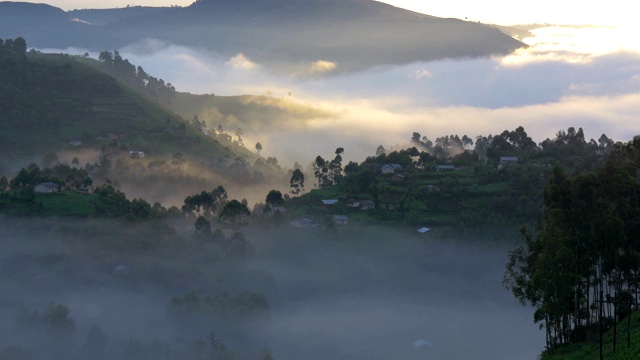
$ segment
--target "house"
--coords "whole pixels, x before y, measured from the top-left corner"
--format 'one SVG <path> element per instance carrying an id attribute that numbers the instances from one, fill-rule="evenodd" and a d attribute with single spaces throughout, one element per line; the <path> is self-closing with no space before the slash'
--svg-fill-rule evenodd
<path id="1" fill-rule="evenodd" d="M 55 193 L 60 191 L 60 187 L 59 185 L 52 182 L 45 182 L 35 186 L 34 191 L 37 193 Z"/>
<path id="2" fill-rule="evenodd" d="M 416 231 L 420 234 L 425 234 L 431 230 L 432 229 L 425 227 L 423 227 L 419 229 Z"/>
<path id="3" fill-rule="evenodd" d="M 346 205 L 347 207 L 356 208 L 360 207 L 360 203 L 358 200 L 351 198 L 347 200 Z"/>
<path id="4" fill-rule="evenodd" d="M 77 192 L 80 194 L 87 194 L 91 193 L 91 192 L 93 188 L 92 186 L 82 186 L 77 188 Z"/>
<path id="5" fill-rule="evenodd" d="M 401 171 L 403 169 L 402 165 L 398 164 L 386 164 L 380 168 L 381 173 L 384 174 L 393 174 L 397 171 Z"/>
<path id="6" fill-rule="evenodd" d="M 145 157 L 145 153 L 142 151 L 129 151 L 130 157 L 131 158 L 141 158 Z"/>
<path id="7" fill-rule="evenodd" d="M 381 167 L 380 170 L 382 174 L 394 174 L 395 172 L 395 168 L 391 165 L 388 164 Z"/>
<path id="8" fill-rule="evenodd" d="M 396 174 L 391 177 L 392 182 L 393 181 L 400 182 L 404 182 L 406 179 L 407 178 L 403 175 L 399 174 Z"/>
<path id="9" fill-rule="evenodd" d="M 73 140 L 68 143 L 72 146 L 77 147 L 78 147 L 82 145 L 82 141 L 80 140 Z"/>
<path id="10" fill-rule="evenodd" d="M 332 218 L 333 223 L 336 225 L 348 225 L 348 217 L 345 215 L 333 215 Z"/>
<path id="11" fill-rule="evenodd" d="M 338 203 L 338 200 L 336 199 L 325 199 L 327 200 L 322 200 L 322 206 L 326 208 L 328 208 Z"/>
<path id="12" fill-rule="evenodd" d="M 500 164 L 504 166 L 515 165 L 517 165 L 519 161 L 518 157 L 508 156 L 501 156 L 500 159 Z"/>
<path id="13" fill-rule="evenodd" d="M 301 219 L 297 219 L 290 222 L 289 225 L 298 228 L 308 228 L 312 226 L 313 222 L 313 221 L 307 218 L 299 218 Z"/>
<path id="14" fill-rule="evenodd" d="M 435 167 L 436 171 L 451 171 L 456 170 L 456 167 L 453 165 L 436 165 Z"/>
<path id="15" fill-rule="evenodd" d="M 375 205 L 374 201 L 370 200 L 364 200 L 360 202 L 360 209 L 365 210 L 371 210 L 375 208 Z"/>

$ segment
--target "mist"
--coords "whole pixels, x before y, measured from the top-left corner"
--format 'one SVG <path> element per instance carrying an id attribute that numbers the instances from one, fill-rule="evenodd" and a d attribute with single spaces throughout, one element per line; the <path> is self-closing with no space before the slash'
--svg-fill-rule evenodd
<path id="1" fill-rule="evenodd" d="M 284 75 L 254 61 L 241 53 L 229 59 L 201 49 L 182 47 L 151 39 L 120 49 L 121 54 L 135 64 L 140 64 L 146 71 L 170 81 L 178 90 L 201 94 L 231 95 L 244 94 L 265 95 L 323 109 L 332 116 L 297 122 L 289 121 L 285 126 L 244 129 L 247 142 L 261 142 L 267 156 L 275 156 L 283 163 L 307 163 L 317 155 L 329 152 L 339 146 L 345 148 L 345 159 L 357 161 L 374 154 L 378 144 L 386 147 L 406 143 L 414 130 L 433 139 L 447 134 L 488 135 L 523 126 L 536 142 L 553 137 L 557 131 L 571 127 L 582 127 L 587 138 L 597 138 L 603 133 L 616 140 L 627 141 L 640 132 L 638 102 L 640 95 L 640 47 L 636 40 L 630 39 L 628 30 L 604 27 L 565 27 L 543 27 L 532 32 L 532 37 L 523 40 L 530 46 L 505 57 L 449 60 L 408 64 L 401 66 L 380 66 L 353 73 L 334 73 L 341 65 L 321 59 L 301 64 Z"/>
<path id="2" fill-rule="evenodd" d="M 372 226 L 350 226 L 333 233 L 283 227 L 244 229 L 246 236 L 256 249 L 252 257 L 228 259 L 213 255 L 211 248 L 198 242 L 188 232 L 165 236 L 161 244 L 136 250 L 129 225 L 54 219 L 28 222 L 0 220 L 5 246 L 0 261 L 4 275 L 0 281 L 0 290 L 4 294 L 0 309 L 0 347 L 22 345 L 39 358 L 56 358 L 51 349 L 57 349 L 69 359 L 85 359 L 82 351 L 90 325 L 97 324 L 109 339 L 103 353 L 105 359 L 120 358 L 145 359 L 160 348 L 166 347 L 166 354 L 189 354 L 198 339 L 204 339 L 212 331 L 242 358 L 253 358 L 266 345 L 276 359 L 387 359 L 392 358 L 413 359 L 436 358 L 459 359 L 533 359 L 543 348 L 544 336 L 532 322 L 532 310 L 521 306 L 501 284 L 507 253 L 512 244 L 500 240 L 477 243 L 471 240 L 457 241 L 415 236 L 406 230 Z M 246 291 L 265 294 L 270 306 L 266 317 L 216 317 L 214 321 L 177 316 L 169 311 L 172 298 L 193 291 L 204 294 L 221 288 L 232 294 Z M 51 302 L 67 306 L 76 329 L 65 336 L 65 347 L 52 347 L 53 333 L 33 331 L 36 336 L 27 336 L 17 320 L 21 307 L 42 311 Z M 132 341 L 142 349 L 135 358 L 131 354 Z M 113 269 L 119 265 L 131 268 L 131 272 L 119 273 Z M 93 237 L 83 234 L 94 227 Z M 144 238 L 146 233 L 139 229 L 135 232 Z"/>

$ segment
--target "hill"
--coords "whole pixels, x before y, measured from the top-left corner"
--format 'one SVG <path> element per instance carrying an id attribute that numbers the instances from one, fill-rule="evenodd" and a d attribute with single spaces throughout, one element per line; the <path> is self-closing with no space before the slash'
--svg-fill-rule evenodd
<path id="1" fill-rule="evenodd" d="M 143 196 L 152 200 L 179 201 L 194 189 L 204 189 L 211 186 L 212 178 L 222 181 L 237 175 L 234 171 L 242 169 L 247 160 L 254 159 L 256 155 L 232 140 L 230 136 L 212 137 L 185 121 L 178 115 L 162 107 L 152 98 L 89 64 L 93 60 L 65 55 L 44 54 L 33 51 L 27 53 L 25 39 L 4 40 L 0 49 L 0 149 L 4 155 L 0 160 L 0 174 L 11 178 L 22 167 L 31 162 L 52 166 L 58 162 L 93 169 L 92 175 L 96 183 L 116 178 L 123 189 L 133 196 Z M 150 91 L 169 93 L 176 90 L 168 84 L 158 80 Z M 158 185 L 165 190 L 171 187 L 172 191 L 158 191 Z"/>
<path id="2" fill-rule="evenodd" d="M 69 149 L 77 150 L 92 149 L 107 154 L 114 151 L 139 151 L 148 155 L 169 156 L 177 153 L 202 159 L 215 157 L 232 158 L 254 155 L 245 149 L 231 144 L 222 144 L 189 125 L 179 116 L 163 108 L 151 99 L 105 73 L 85 64 L 78 58 L 65 55 L 43 54 L 34 52 L 26 53 L 26 43 L 22 40 L 5 40 L 0 53 L 0 140 L 0 151 L 11 156 L 4 157 L 3 166 L 14 160 L 18 162 L 26 158 L 37 159 L 48 153 Z M 165 86 L 166 91 L 173 91 L 171 87 Z"/>
<path id="3" fill-rule="evenodd" d="M 477 57 L 508 53 L 524 45 L 495 28 L 481 24 L 452 19 L 443 19 L 413 12 L 370 0 L 317 0 L 311 1 L 289 0 L 257 1 L 253 0 L 229 1 L 203 0 L 184 8 L 146 8 L 136 7 L 114 10 L 78 10 L 50 17 L 54 24 L 39 25 L 26 9 L 33 5 L 8 3 L 0 3 L 0 13 L 15 20 L 11 22 L 0 22 L 0 37 L 28 36 L 35 47 L 82 47 L 94 50 L 115 49 L 150 38 L 181 45 L 202 48 L 230 57 L 242 53 L 274 70 L 290 72 L 292 65 L 318 76 L 317 68 L 312 67 L 315 62 L 324 61 L 336 65 L 324 70 L 343 71 L 354 71 L 382 64 L 399 64 L 448 58 Z"/>

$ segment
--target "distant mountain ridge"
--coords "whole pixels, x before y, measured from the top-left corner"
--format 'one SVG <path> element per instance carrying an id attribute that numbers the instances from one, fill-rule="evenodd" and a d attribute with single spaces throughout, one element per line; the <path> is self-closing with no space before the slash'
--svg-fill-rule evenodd
<path id="1" fill-rule="evenodd" d="M 66 12 L 51 6 L 22 3 L 0 2 L 0 38 L 23 36 L 35 47 L 78 47 L 93 50 L 116 49 L 150 38 L 180 45 L 204 48 L 229 58 L 241 53 L 273 70 L 286 72 L 293 68 L 304 68 L 320 60 L 334 64 L 329 70 L 336 72 L 355 71 L 378 65 L 399 64 L 448 58 L 477 57 L 508 53 L 525 45 L 491 26 L 454 19 L 444 19 L 417 13 L 370 0 L 200 0 L 187 7 L 156 8 L 152 7 L 136 7 L 102 10 L 77 10 Z"/>

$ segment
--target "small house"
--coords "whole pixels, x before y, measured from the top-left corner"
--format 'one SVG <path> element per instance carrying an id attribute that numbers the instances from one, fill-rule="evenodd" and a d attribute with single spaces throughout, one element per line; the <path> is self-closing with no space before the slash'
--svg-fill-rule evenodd
<path id="1" fill-rule="evenodd" d="M 402 165 L 398 164 L 386 164 L 380 168 L 381 173 L 384 174 L 394 174 L 395 172 L 403 170 L 403 169 Z"/>
<path id="2" fill-rule="evenodd" d="M 131 158 L 141 158 L 145 157 L 145 153 L 142 151 L 129 151 L 130 157 Z"/>
<path id="3" fill-rule="evenodd" d="M 394 174 L 395 172 L 395 168 L 391 165 L 388 164 L 381 167 L 380 170 L 382 174 Z"/>
<path id="4" fill-rule="evenodd" d="M 406 179 L 407 178 L 403 175 L 399 174 L 396 174 L 391 177 L 392 182 L 393 181 L 398 182 L 404 182 Z"/>
<path id="5" fill-rule="evenodd" d="M 92 186 L 82 186 L 77 188 L 77 192 L 80 194 L 87 194 L 91 193 L 91 192 L 93 188 Z"/>
<path id="6" fill-rule="evenodd" d="M 58 184 L 51 182 L 45 182 L 35 186 L 34 191 L 37 193 L 44 193 L 42 194 L 51 193 L 55 193 L 60 191 L 60 187 Z"/>
<path id="7" fill-rule="evenodd" d="M 325 199 L 327 200 L 322 200 L 322 202 L 321 206 L 327 209 L 331 208 L 332 206 L 339 202 L 338 201 L 337 199 Z"/>
<path id="8" fill-rule="evenodd" d="M 356 208 L 360 207 L 360 203 L 358 200 L 351 198 L 347 200 L 346 205 L 347 207 Z"/>
<path id="9" fill-rule="evenodd" d="M 82 146 L 82 141 L 80 140 L 73 140 L 69 142 L 70 145 L 76 147 Z"/>
<path id="10" fill-rule="evenodd" d="M 333 217 L 332 215 L 332 220 L 335 225 L 348 225 L 348 217 L 345 215 L 334 215 Z"/>
<path id="11" fill-rule="evenodd" d="M 297 219 L 290 222 L 289 223 L 290 226 L 298 228 L 308 228 L 312 226 L 313 222 L 313 221 L 307 218 L 299 218 L 301 219 Z"/>
<path id="12" fill-rule="evenodd" d="M 365 210 L 371 210 L 375 208 L 375 205 L 374 201 L 370 200 L 364 200 L 360 202 L 360 209 Z"/>
<path id="13" fill-rule="evenodd" d="M 422 235 L 425 234 L 431 230 L 431 229 L 427 227 L 423 227 L 417 230 L 418 234 Z"/>

